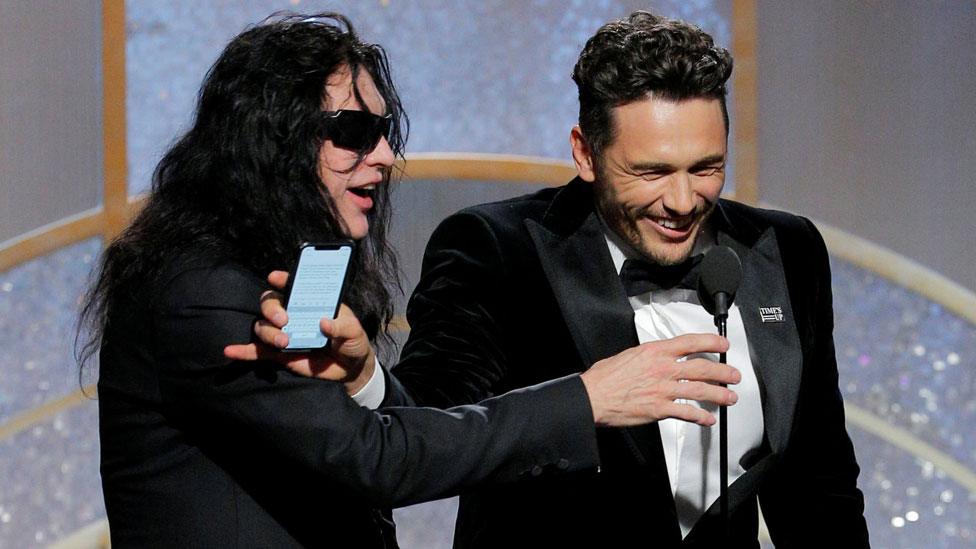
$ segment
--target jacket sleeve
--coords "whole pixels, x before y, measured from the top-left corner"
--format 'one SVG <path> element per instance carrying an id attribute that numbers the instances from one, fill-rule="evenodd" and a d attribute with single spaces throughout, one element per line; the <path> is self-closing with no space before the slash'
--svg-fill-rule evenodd
<path id="1" fill-rule="evenodd" d="M 513 359 L 502 343 L 509 340 L 510 335 L 504 333 L 501 307 L 510 300 L 505 300 L 503 282 L 510 279 L 494 228 L 479 214 L 468 210 L 451 216 L 441 223 L 432 235 L 425 251 L 420 280 L 409 301 L 406 314 L 411 327 L 410 336 L 393 371 L 419 404 L 444 408 L 475 402 L 493 395 L 493 389 L 506 374 Z"/>
<path id="2" fill-rule="evenodd" d="M 790 292 L 794 302 L 803 300 L 805 314 L 798 321 L 807 325 L 801 333 L 804 349 L 804 367 L 794 426 L 788 450 L 776 472 L 762 484 L 760 495 L 763 511 L 774 544 L 784 547 L 839 544 L 845 547 L 869 547 L 868 533 L 864 515 L 864 498 L 857 486 L 859 471 L 852 443 L 846 429 L 843 400 L 839 388 L 839 379 L 833 339 L 833 319 L 830 268 L 826 247 L 821 236 L 810 221 L 801 219 L 803 226 L 794 237 L 784 240 L 784 256 L 794 258 L 784 261 L 797 267 L 786 271 L 789 282 L 808 281 Z"/>
<path id="3" fill-rule="evenodd" d="M 224 345 L 249 341 L 262 284 L 256 277 L 233 267 L 185 271 L 168 284 L 153 310 L 156 339 L 154 343 L 161 394 L 169 413 L 194 437 L 234 441 L 235 450 L 244 451 L 249 447 L 273 448 L 281 466 L 298 466 L 355 490 L 377 506 L 399 506 L 454 494 L 478 483 L 514 481 L 522 475 L 575 470 L 594 467 L 598 462 L 592 414 L 585 389 L 576 375 L 510 393 L 474 405 L 442 410 L 423 408 L 388 408 L 372 411 L 354 404 L 340 384 L 295 376 L 268 363 L 232 363 L 221 356 Z"/>

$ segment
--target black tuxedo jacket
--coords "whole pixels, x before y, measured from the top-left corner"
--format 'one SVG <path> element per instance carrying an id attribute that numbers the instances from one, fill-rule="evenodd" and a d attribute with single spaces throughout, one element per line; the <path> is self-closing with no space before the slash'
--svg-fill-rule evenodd
<path id="1" fill-rule="evenodd" d="M 225 344 L 249 341 L 264 284 L 261 277 L 235 265 L 196 258 L 176 261 L 155 281 L 111 309 L 100 357 L 99 395 L 102 481 L 113 547 L 396 547 L 392 521 L 382 508 L 442 497 L 482 481 L 508 482 L 538 470 L 553 474 L 594 467 L 598 462 L 592 415 L 584 388 L 577 375 L 450 412 L 416 408 L 388 408 L 375 413 L 353 403 L 339 384 L 298 377 L 267 363 L 229 363 L 221 354 Z M 391 377 L 386 404 L 410 404 Z"/>
<path id="2" fill-rule="evenodd" d="M 590 184 L 577 180 L 564 187 L 506 201 L 469 208 L 445 220 L 433 234 L 424 257 L 421 279 L 407 309 L 412 332 L 394 372 L 420 404 L 445 407 L 471 402 L 521 386 L 574 373 L 638 343 L 631 307 L 617 276 L 594 208 Z M 722 200 L 712 218 L 721 243 L 735 248 L 743 263 L 743 281 L 737 296 L 760 386 L 765 429 L 763 448 L 742 460 L 747 471 L 730 488 L 733 547 L 757 547 L 757 493 L 776 547 L 823 546 L 861 547 L 868 545 L 862 496 L 855 483 L 859 471 L 845 426 L 832 339 L 832 311 L 828 257 L 822 240 L 810 221 L 784 213 L 761 210 Z M 484 488 L 462 495 L 454 543 L 460 547 L 575 546 L 719 547 L 717 505 L 712 506 L 682 543 L 657 424 L 639 428 L 599 430 L 600 468 L 560 478 L 540 478 L 534 482 Z M 783 321 L 762 321 L 759 307 L 780 307 Z"/>

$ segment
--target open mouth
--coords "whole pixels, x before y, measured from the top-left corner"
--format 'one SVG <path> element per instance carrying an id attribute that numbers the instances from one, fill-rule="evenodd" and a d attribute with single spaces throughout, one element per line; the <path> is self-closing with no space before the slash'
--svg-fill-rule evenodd
<path id="1" fill-rule="evenodd" d="M 662 217 L 655 215 L 647 215 L 641 219 L 647 229 L 652 231 L 665 241 L 674 242 L 684 242 L 696 232 L 697 223 L 702 216 L 695 214 L 691 214 L 679 217 Z"/>
<path id="2" fill-rule="evenodd" d="M 684 231 L 693 225 L 698 216 L 694 215 L 691 215 L 679 218 L 650 217 L 651 221 L 658 226 L 668 231 L 680 232 Z"/>
<path id="3" fill-rule="evenodd" d="M 376 189 L 375 185 L 368 185 L 368 186 L 353 188 L 349 188 L 348 191 L 360 197 L 365 198 L 372 198 Z"/>
<path id="4" fill-rule="evenodd" d="M 695 218 L 694 216 L 689 216 L 684 218 L 678 219 L 653 218 L 653 221 L 663 228 L 680 231 L 688 227 L 694 222 Z"/>

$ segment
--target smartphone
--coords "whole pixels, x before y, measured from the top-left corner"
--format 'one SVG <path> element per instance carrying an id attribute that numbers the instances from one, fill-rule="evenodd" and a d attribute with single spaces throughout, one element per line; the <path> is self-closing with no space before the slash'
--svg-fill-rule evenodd
<path id="1" fill-rule="evenodd" d="M 349 241 L 327 243 L 307 243 L 302 245 L 296 267 L 292 271 L 286 291 L 286 308 L 289 319 L 283 330 L 289 337 L 289 343 L 284 351 L 309 351 L 326 347 L 329 341 L 319 328 L 320 319 L 324 317 L 335 318 L 344 293 L 346 279 L 353 250 L 353 243 Z"/>

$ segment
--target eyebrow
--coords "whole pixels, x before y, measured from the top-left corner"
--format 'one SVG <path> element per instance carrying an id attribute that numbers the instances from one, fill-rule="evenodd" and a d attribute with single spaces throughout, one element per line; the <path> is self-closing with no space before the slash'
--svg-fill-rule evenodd
<path id="1" fill-rule="evenodd" d="M 637 172 L 647 172 L 668 171 L 675 170 L 675 165 L 662 162 L 642 162 L 630 165 L 631 170 Z M 715 154 L 697 160 L 692 166 L 692 169 L 725 162 L 725 155 L 719 154 Z"/>
<path id="2" fill-rule="evenodd" d="M 643 162 L 630 165 L 629 167 L 632 172 L 639 172 L 637 173 L 649 172 L 668 171 L 674 169 L 672 165 L 667 163 Z"/>
<path id="3" fill-rule="evenodd" d="M 717 154 L 705 157 L 697 161 L 692 167 L 696 168 L 708 166 L 716 164 L 720 164 L 725 163 L 726 159 L 725 155 L 721 154 Z"/>

